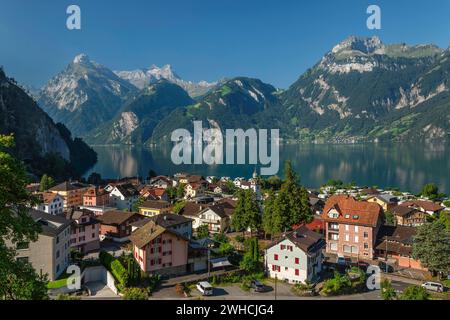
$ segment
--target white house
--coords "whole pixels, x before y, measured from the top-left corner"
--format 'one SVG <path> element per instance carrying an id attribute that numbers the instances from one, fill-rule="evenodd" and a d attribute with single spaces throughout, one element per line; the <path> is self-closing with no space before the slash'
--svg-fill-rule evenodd
<path id="1" fill-rule="evenodd" d="M 194 183 L 190 183 L 185 186 L 185 197 L 186 199 L 190 199 L 198 197 L 204 195 L 204 193 L 206 189 L 205 185 L 202 183 L 192 182 Z"/>
<path id="2" fill-rule="evenodd" d="M 266 272 L 270 277 L 291 283 L 304 283 L 307 281 L 314 281 L 322 269 L 322 261 L 323 259 L 322 250 L 325 246 L 325 242 L 321 235 L 303 226 L 296 230 L 286 234 L 277 241 L 267 247 L 265 255 L 265 260 Z"/>
<path id="3" fill-rule="evenodd" d="M 118 185 L 114 187 L 110 193 L 110 204 L 114 207 L 119 210 L 126 210 L 131 211 L 134 204 L 138 201 L 139 197 L 139 191 L 131 184 L 125 184 L 121 185 Z"/>
<path id="4" fill-rule="evenodd" d="M 63 213 L 64 205 L 64 201 L 63 197 L 56 193 L 48 192 L 38 193 L 38 198 L 40 199 L 40 203 L 33 208 L 39 211 L 42 211 L 48 214 L 55 215 Z"/>

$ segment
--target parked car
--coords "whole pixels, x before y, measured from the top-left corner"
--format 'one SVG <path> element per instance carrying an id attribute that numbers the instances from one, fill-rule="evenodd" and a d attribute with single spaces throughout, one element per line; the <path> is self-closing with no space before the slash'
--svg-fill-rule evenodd
<path id="1" fill-rule="evenodd" d="M 212 296 L 214 292 L 212 285 L 205 281 L 201 282 L 199 282 L 196 287 L 199 292 L 202 293 L 203 296 Z"/>
<path id="2" fill-rule="evenodd" d="M 390 265 L 385 262 L 381 261 L 378 264 L 378 265 L 380 268 L 382 272 L 389 273 L 393 273 L 395 271 L 393 266 Z"/>
<path id="3" fill-rule="evenodd" d="M 254 289 L 255 292 L 265 292 L 266 290 L 265 286 L 263 284 L 256 280 L 252 280 L 250 285 L 252 289 Z"/>
<path id="4" fill-rule="evenodd" d="M 347 261 L 344 256 L 338 256 L 337 259 L 336 263 L 341 266 L 345 266 L 347 265 Z"/>
<path id="5" fill-rule="evenodd" d="M 432 282 L 430 281 L 422 284 L 421 286 L 427 290 L 437 292 L 444 292 L 444 286 L 440 283 L 436 282 Z"/>

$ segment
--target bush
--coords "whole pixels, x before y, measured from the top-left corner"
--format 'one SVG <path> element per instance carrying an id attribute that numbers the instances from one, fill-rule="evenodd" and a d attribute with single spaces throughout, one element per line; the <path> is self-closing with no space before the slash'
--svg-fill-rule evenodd
<path id="1" fill-rule="evenodd" d="M 430 296 L 426 289 L 420 286 L 414 286 L 416 285 L 406 288 L 400 296 L 400 300 L 428 300 Z"/>
<path id="2" fill-rule="evenodd" d="M 343 276 L 337 272 L 335 272 L 334 276 L 332 279 L 328 279 L 324 284 L 322 291 L 325 295 L 335 295 L 342 294 L 345 290 L 350 288 L 351 287 L 351 283 L 350 279 L 346 276 Z"/>
<path id="3" fill-rule="evenodd" d="M 57 300 L 81 300 L 81 297 L 69 295 L 70 294 L 59 294 L 56 299 Z"/>
<path id="4" fill-rule="evenodd" d="M 148 290 L 147 289 L 139 288 L 133 287 L 135 288 L 125 288 L 123 291 L 123 299 L 126 300 L 148 300 L 149 298 Z"/>
<path id="5" fill-rule="evenodd" d="M 101 251 L 99 255 L 100 261 L 105 268 L 112 273 L 115 278 L 118 282 L 118 289 L 123 291 L 128 284 L 129 276 L 127 271 L 120 261 L 107 252 Z"/>

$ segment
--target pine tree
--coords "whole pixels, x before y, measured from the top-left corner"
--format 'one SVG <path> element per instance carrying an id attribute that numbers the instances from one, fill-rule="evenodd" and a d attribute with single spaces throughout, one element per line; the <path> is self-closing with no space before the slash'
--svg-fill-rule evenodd
<path id="1" fill-rule="evenodd" d="M 44 192 L 48 190 L 49 189 L 54 186 L 54 179 L 46 174 L 44 174 L 41 178 L 40 182 L 40 186 L 39 188 L 40 192 Z"/>

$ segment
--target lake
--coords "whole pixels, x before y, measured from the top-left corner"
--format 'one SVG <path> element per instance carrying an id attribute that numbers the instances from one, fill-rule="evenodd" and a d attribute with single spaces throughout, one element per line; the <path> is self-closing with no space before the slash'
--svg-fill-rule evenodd
<path id="1" fill-rule="evenodd" d="M 339 179 L 345 182 L 354 182 L 360 186 L 397 187 L 405 191 L 418 192 L 424 184 L 431 182 L 436 183 L 442 192 L 450 193 L 450 143 L 411 144 L 399 143 L 373 143 L 369 144 L 288 144 L 280 146 L 280 166 L 279 177 L 283 174 L 283 161 L 291 160 L 294 168 L 300 175 L 302 184 L 315 189 L 330 179 Z M 170 175 L 179 172 L 188 172 L 208 176 L 251 177 L 254 170 L 254 165 L 174 165 L 171 160 L 171 146 L 166 145 L 148 148 L 125 146 L 93 146 L 98 155 L 98 163 L 85 174 L 86 178 L 91 172 L 97 172 L 104 178 L 118 178 L 130 176 L 146 177 L 151 168 L 159 174 Z"/>

